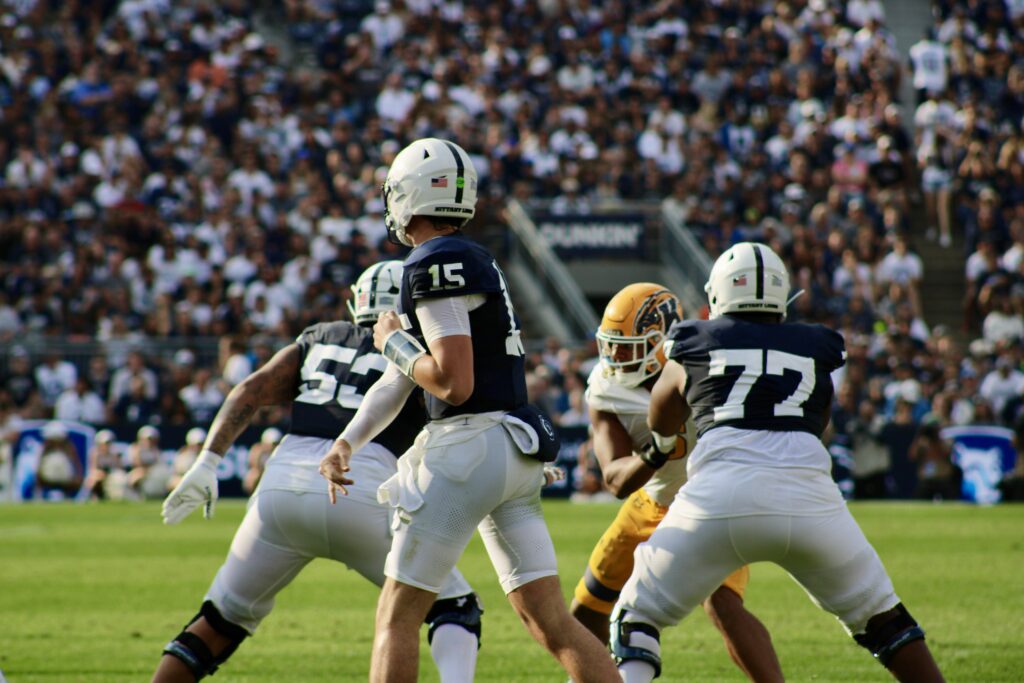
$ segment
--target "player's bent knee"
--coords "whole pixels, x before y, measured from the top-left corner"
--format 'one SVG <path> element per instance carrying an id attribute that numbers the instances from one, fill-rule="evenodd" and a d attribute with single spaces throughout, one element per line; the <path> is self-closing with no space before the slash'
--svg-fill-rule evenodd
<path id="1" fill-rule="evenodd" d="M 655 678 L 659 677 L 661 672 L 660 645 L 660 634 L 654 626 L 639 622 L 623 622 L 624 612 L 619 612 L 611 623 L 609 648 L 617 665 L 633 660 L 645 662 L 653 667 Z M 645 641 L 646 646 L 636 642 L 637 639 Z M 634 635 L 647 636 L 644 638 L 633 638 Z"/>
<path id="2" fill-rule="evenodd" d="M 880 663 L 887 667 L 897 652 L 910 643 L 925 638 L 924 631 L 913 618 L 901 602 L 893 609 L 874 616 L 867 623 L 865 633 L 853 636 L 857 643 L 869 650 Z"/>
<path id="3" fill-rule="evenodd" d="M 423 622 L 428 625 L 428 643 L 431 643 L 435 632 L 441 625 L 450 624 L 460 626 L 476 636 L 479 648 L 482 631 L 482 622 L 481 617 L 483 613 L 478 597 L 474 592 L 460 597 L 436 600 Z"/>
<path id="4" fill-rule="evenodd" d="M 211 601 L 205 601 L 199 612 L 189 623 L 184 630 L 165 646 L 163 654 L 177 658 L 184 663 L 198 681 L 208 675 L 212 675 L 233 653 L 249 633 L 245 629 L 225 619 Z M 189 626 L 203 617 L 209 626 L 220 635 L 231 642 L 215 656 L 208 644 L 199 636 L 187 630 Z"/>

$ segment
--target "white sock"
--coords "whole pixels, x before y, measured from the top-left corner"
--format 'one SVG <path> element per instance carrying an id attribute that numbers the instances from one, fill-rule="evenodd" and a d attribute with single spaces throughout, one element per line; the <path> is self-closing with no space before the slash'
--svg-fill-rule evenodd
<path id="1" fill-rule="evenodd" d="M 629 660 L 619 665 L 619 671 L 624 683 L 649 683 L 654 679 L 655 671 L 654 667 L 647 662 L 639 660 Z M 641 632 L 634 631 L 629 636 L 628 646 L 645 649 L 660 657 L 660 642 L 653 637 Z"/>
<path id="2" fill-rule="evenodd" d="M 624 683 L 649 683 L 654 680 L 655 671 L 653 666 L 646 662 L 638 660 L 630 660 L 619 665 L 619 672 Z"/>
<path id="3" fill-rule="evenodd" d="M 474 634 L 457 624 L 442 624 L 434 632 L 431 644 L 431 652 L 440 676 L 441 683 L 471 683 L 474 679 L 478 650 L 478 640 Z"/>

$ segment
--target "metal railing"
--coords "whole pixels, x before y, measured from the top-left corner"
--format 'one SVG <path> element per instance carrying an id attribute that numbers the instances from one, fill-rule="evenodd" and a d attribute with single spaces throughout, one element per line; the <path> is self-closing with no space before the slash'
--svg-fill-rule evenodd
<path id="1" fill-rule="evenodd" d="M 533 277 L 533 283 L 543 291 L 547 304 L 555 309 L 557 316 L 566 324 L 572 337 L 563 341 L 568 342 L 586 340 L 598 326 L 599 320 L 582 291 L 565 266 L 548 245 L 525 209 L 518 201 L 513 199 L 506 205 L 506 213 L 510 230 L 509 249 L 509 258 L 512 263 L 521 262 L 525 263 Z"/>
<path id="2" fill-rule="evenodd" d="M 661 210 L 662 223 L 661 240 L 661 256 L 664 263 L 678 279 L 674 286 L 687 311 L 697 311 L 705 305 L 707 300 L 703 288 L 711 269 L 713 262 L 703 247 L 686 226 L 682 215 L 663 204 Z"/>
<path id="3" fill-rule="evenodd" d="M 140 350 L 149 364 L 170 365 L 178 351 L 187 350 L 193 354 L 195 365 L 218 367 L 220 337 L 178 337 L 174 338 L 141 336 L 124 339 L 106 340 L 90 339 L 80 340 L 61 335 L 57 336 L 32 335 L 0 343 L 0 372 L 6 372 L 12 355 L 17 350 L 26 352 L 33 368 L 50 354 L 55 354 L 62 360 L 71 362 L 81 372 L 85 371 L 91 358 L 95 356 L 104 356 L 111 370 L 122 367 L 128 353 Z M 273 352 L 289 343 L 290 339 L 263 336 L 249 340 L 250 348 L 265 344 Z"/>

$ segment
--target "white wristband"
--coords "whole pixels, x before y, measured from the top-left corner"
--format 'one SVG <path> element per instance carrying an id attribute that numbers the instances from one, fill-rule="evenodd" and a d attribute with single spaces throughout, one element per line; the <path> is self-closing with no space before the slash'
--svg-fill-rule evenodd
<path id="1" fill-rule="evenodd" d="M 208 449 L 203 449 L 198 456 L 196 463 L 197 465 L 206 466 L 216 469 L 222 457 L 220 454 Z"/>
<path id="2" fill-rule="evenodd" d="M 385 339 L 382 351 L 382 355 L 396 365 L 406 376 L 413 379 L 413 370 L 416 360 L 427 353 L 423 346 L 409 333 L 404 330 L 398 329 L 393 332 Z"/>
<path id="3" fill-rule="evenodd" d="M 657 449 L 663 453 L 670 454 L 674 452 L 677 444 L 678 435 L 673 435 L 669 437 L 664 436 L 655 431 L 652 430 L 652 439 Z"/>

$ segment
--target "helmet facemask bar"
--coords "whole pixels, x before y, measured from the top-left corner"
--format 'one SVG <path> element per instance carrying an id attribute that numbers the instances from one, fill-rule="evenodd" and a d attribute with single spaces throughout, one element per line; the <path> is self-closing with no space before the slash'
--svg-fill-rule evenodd
<path id="1" fill-rule="evenodd" d="M 658 356 L 664 341 L 664 334 L 661 330 L 653 329 L 640 337 L 611 334 L 599 329 L 596 335 L 600 359 L 606 376 L 622 386 L 635 387 L 657 374 L 663 368 Z"/>
<path id="2" fill-rule="evenodd" d="M 384 221 L 387 232 L 387 238 L 391 243 L 407 246 L 413 246 L 406 235 L 405 230 L 406 226 L 401 221 L 397 219 L 391 207 L 389 200 L 395 189 L 389 186 L 389 181 L 386 179 L 381 188 L 384 205 Z"/>

